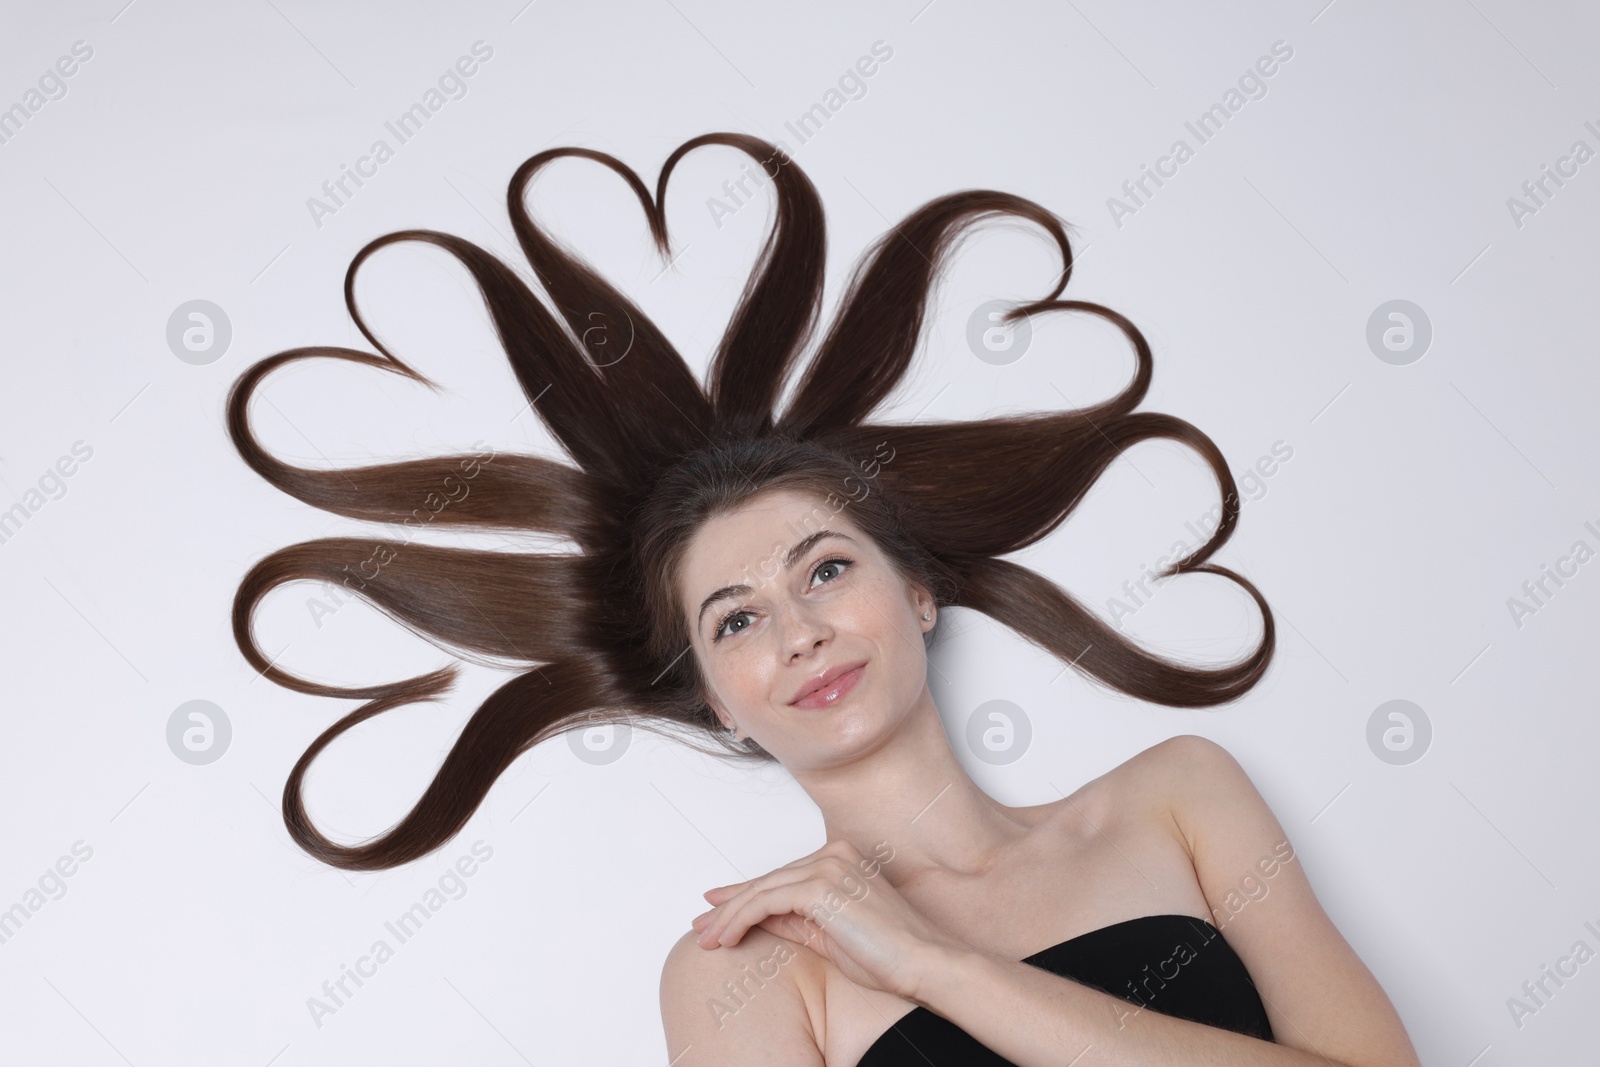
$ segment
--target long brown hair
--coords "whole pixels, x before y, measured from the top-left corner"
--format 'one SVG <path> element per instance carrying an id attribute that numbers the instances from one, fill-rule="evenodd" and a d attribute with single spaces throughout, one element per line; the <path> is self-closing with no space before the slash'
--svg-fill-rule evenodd
<path id="1" fill-rule="evenodd" d="M 338 868 L 388 869 L 433 852 L 460 831 L 501 773 L 531 746 L 568 730 L 601 722 L 638 725 L 735 758 L 770 759 L 754 742 L 733 743 L 708 707 L 672 578 L 689 537 L 706 519 L 774 487 L 847 497 L 851 518 L 940 604 L 972 608 L 998 620 L 1106 687 L 1177 708 L 1219 705 L 1248 691 L 1265 672 L 1275 646 L 1272 613 L 1253 583 L 1208 559 L 1232 536 L 1240 507 L 1235 483 L 1217 446 L 1191 423 L 1165 414 L 1134 411 L 1152 379 L 1151 349 L 1131 321 L 1101 304 L 1057 299 L 1070 280 L 1073 254 L 1063 222 L 1031 200 L 995 190 L 962 190 L 925 203 L 869 247 L 781 417 L 774 412 L 784 383 L 815 328 L 824 281 L 825 222 L 818 192 L 789 156 L 755 136 L 718 132 L 687 140 L 662 165 L 654 198 L 633 171 L 609 154 L 576 147 L 551 148 L 526 160 L 510 179 L 507 204 L 512 227 L 556 314 L 502 261 L 469 241 L 431 229 L 394 232 L 367 243 L 349 264 L 343 292 L 351 317 L 378 355 L 334 345 L 293 348 L 257 361 L 237 379 L 227 401 L 228 432 L 247 465 L 273 485 L 311 506 L 367 521 L 555 533 L 576 543 L 578 553 L 514 553 L 366 538 L 325 538 L 291 545 L 262 558 L 242 579 L 231 614 L 236 643 L 254 668 L 295 692 L 365 700 L 315 738 L 286 779 L 282 811 L 291 836 L 309 853 Z M 248 402 L 266 375 L 295 360 L 338 358 L 439 387 L 392 355 L 367 327 L 353 297 L 356 271 L 378 249 L 407 240 L 443 247 L 471 272 L 523 391 L 576 465 L 524 454 L 456 455 L 329 471 L 282 464 L 258 443 L 249 427 Z M 1051 293 L 1008 311 L 1003 324 L 1055 310 L 1099 315 L 1124 333 L 1137 358 L 1131 383 L 1112 399 L 1081 410 L 923 424 L 872 423 L 868 417 L 905 374 L 920 338 L 928 295 L 953 244 L 972 223 L 1007 214 L 1033 221 L 1057 243 L 1064 265 Z M 439 698 L 457 677 L 454 665 L 385 685 L 338 687 L 294 676 L 271 662 L 252 637 L 254 609 L 275 586 L 306 578 L 339 584 L 445 650 L 528 665 L 476 709 L 415 806 L 389 830 L 358 846 L 335 843 L 313 826 L 300 795 L 307 767 L 334 738 L 394 706 Z M 1167 661 L 1139 647 L 1040 574 L 1002 558 L 1051 534 L 1123 448 L 1156 436 L 1184 441 L 1208 461 L 1223 493 L 1221 519 L 1210 540 L 1161 574 L 1208 572 L 1236 581 L 1259 605 L 1265 624 L 1260 646 L 1236 664 L 1208 669 Z M 777 216 L 702 384 L 662 333 L 636 305 L 533 223 L 523 201 L 529 181 L 549 162 L 568 155 L 595 161 L 620 175 L 639 198 L 660 254 L 670 257 L 662 202 L 672 168 L 689 152 L 706 144 L 733 147 L 761 162 L 775 189 Z"/>

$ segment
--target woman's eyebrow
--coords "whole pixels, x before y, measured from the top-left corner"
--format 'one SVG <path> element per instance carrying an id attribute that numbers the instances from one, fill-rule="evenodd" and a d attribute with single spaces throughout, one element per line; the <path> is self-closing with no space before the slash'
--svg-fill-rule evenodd
<path id="1" fill-rule="evenodd" d="M 855 543 L 855 539 L 841 532 L 824 529 L 811 534 L 795 544 L 783 557 L 782 565 L 785 570 L 791 569 L 800 558 L 816 544 L 826 538 L 836 538 Z M 752 587 L 745 583 L 723 586 L 707 596 L 700 606 L 696 624 L 697 628 L 702 625 L 707 610 L 719 600 L 746 595 L 752 592 Z"/>

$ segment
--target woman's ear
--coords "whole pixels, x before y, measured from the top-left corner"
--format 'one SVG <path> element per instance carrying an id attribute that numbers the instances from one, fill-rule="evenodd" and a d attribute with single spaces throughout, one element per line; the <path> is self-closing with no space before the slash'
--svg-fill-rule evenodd
<path id="1" fill-rule="evenodd" d="M 737 740 L 736 724 L 732 718 L 718 700 L 713 695 L 703 694 L 706 702 L 716 716 L 722 728 L 734 733 Z"/>
<path id="2" fill-rule="evenodd" d="M 910 583 L 911 602 L 919 618 L 925 613 L 932 615 L 935 611 L 936 605 L 935 597 L 920 583 L 914 581 Z"/>

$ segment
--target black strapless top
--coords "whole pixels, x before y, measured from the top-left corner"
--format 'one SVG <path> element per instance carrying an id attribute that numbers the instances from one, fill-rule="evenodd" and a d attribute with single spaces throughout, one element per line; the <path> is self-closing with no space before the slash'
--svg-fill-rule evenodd
<path id="1" fill-rule="evenodd" d="M 1274 1040 L 1268 1017 L 1247 969 L 1213 924 L 1190 915 L 1168 914 L 1139 917 L 1085 933 L 1020 961 L 1131 1001 L 1130 1013 L 1139 1007 L 1268 1040 Z M 856 1065 L 860 1067 L 1016 1067 L 954 1024 L 920 1005 L 902 1017 L 873 1044 Z"/>

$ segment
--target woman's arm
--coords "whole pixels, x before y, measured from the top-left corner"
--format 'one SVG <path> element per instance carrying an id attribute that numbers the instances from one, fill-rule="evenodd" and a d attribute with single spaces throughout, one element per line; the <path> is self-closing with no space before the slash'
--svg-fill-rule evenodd
<path id="1" fill-rule="evenodd" d="M 1188 846 L 1198 881 L 1227 940 L 1252 974 L 1278 1044 L 1162 1014 L 1035 967 L 960 946 L 931 946 L 917 969 L 916 986 L 907 994 L 1021 1067 L 1055 1067 L 1070 1061 L 1077 1067 L 1177 1067 L 1198 1062 L 1269 1067 L 1418 1067 L 1419 1062 L 1398 1016 L 1380 986 L 1321 909 L 1279 823 L 1240 766 L 1225 749 L 1203 738 L 1185 734 L 1149 749 L 1139 774 L 1160 785 L 1176 829 Z"/>

